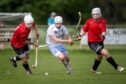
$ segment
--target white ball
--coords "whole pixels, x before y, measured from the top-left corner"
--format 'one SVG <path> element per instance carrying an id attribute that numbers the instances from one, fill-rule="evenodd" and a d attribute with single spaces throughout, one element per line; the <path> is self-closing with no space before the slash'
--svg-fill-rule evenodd
<path id="1" fill-rule="evenodd" d="M 48 73 L 48 72 L 46 72 L 45 74 L 47 77 Z"/>

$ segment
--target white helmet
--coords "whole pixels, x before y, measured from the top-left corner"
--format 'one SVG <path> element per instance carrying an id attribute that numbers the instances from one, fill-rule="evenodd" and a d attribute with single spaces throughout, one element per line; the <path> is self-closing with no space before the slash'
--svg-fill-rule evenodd
<path id="1" fill-rule="evenodd" d="M 92 9 L 92 14 L 98 13 L 101 17 L 102 13 L 101 15 L 101 9 L 97 7 Z"/>
<path id="2" fill-rule="evenodd" d="M 63 23 L 63 20 L 61 16 L 56 16 L 55 19 L 55 23 Z"/>
<path id="3" fill-rule="evenodd" d="M 34 21 L 33 17 L 30 15 L 26 15 L 24 18 L 24 22 L 27 23 L 33 23 Z"/>

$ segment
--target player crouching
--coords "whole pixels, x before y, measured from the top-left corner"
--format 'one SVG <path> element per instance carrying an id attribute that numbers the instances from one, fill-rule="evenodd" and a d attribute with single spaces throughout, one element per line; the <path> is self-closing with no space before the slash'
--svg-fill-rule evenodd
<path id="1" fill-rule="evenodd" d="M 16 53 L 17 55 L 15 57 L 11 57 L 10 60 L 15 68 L 16 66 L 17 68 L 17 64 L 16 61 L 22 61 L 22 64 L 24 68 L 26 71 L 27 75 L 28 75 L 32 74 L 31 70 L 30 70 L 28 62 L 29 56 L 29 50 L 28 45 L 31 44 L 35 46 L 36 48 L 37 46 L 37 45 L 29 41 L 28 40 L 28 36 L 32 28 L 34 28 L 36 31 L 36 35 L 38 39 L 39 37 L 39 35 L 36 27 L 35 26 L 34 20 L 32 16 L 30 15 L 26 15 L 24 18 L 24 22 L 19 25 L 16 29 L 12 37 L 10 43 L 11 41 L 11 45 L 13 49 Z"/>

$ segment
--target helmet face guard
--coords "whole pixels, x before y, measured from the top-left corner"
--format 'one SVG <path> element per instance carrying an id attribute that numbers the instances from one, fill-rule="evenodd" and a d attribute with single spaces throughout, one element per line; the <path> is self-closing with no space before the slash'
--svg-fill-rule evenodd
<path id="1" fill-rule="evenodd" d="M 25 23 L 25 26 L 30 29 L 32 27 L 33 23 Z"/>
<path id="2" fill-rule="evenodd" d="M 93 8 L 92 11 L 92 16 L 94 19 L 98 19 L 101 18 L 102 14 L 101 13 L 101 9 L 99 8 Z"/>
<path id="3" fill-rule="evenodd" d="M 61 28 L 62 24 L 63 23 L 55 23 L 55 25 L 57 28 Z"/>

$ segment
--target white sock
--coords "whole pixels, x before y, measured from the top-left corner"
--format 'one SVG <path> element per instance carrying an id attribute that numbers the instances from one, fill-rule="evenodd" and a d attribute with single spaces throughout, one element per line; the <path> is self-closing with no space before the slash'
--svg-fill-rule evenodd
<path id="1" fill-rule="evenodd" d="M 16 57 L 14 57 L 13 58 L 16 62 Z"/>

